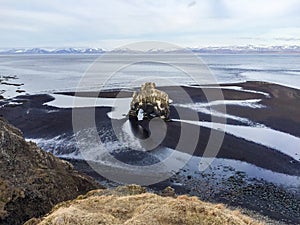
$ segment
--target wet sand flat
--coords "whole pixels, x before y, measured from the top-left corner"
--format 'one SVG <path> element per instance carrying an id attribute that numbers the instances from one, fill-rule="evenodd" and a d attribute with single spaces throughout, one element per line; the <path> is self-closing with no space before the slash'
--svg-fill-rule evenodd
<path id="1" fill-rule="evenodd" d="M 221 85 L 221 87 L 203 86 L 159 87 L 163 91 L 167 92 L 173 101 L 171 105 L 171 121 L 167 122 L 167 134 L 160 146 L 191 154 L 190 149 L 177 147 L 183 124 L 192 133 L 199 129 L 198 143 L 194 143 L 196 147 L 193 151 L 194 157 L 202 157 L 212 130 L 208 127 L 184 122 L 191 120 L 196 112 L 200 122 L 210 123 L 212 119 L 211 115 L 204 110 L 209 108 L 205 93 L 213 92 L 215 88 L 222 91 L 226 105 L 226 120 L 228 124 L 238 127 L 265 126 L 269 128 L 300 139 L 300 90 L 269 83 L 259 82 L 247 82 Z M 202 198 L 214 201 L 220 201 L 235 206 L 242 206 L 277 219 L 285 218 L 286 221 L 298 221 L 296 210 L 300 208 L 299 198 L 278 186 L 262 181 L 252 181 L 256 184 L 247 184 L 241 185 L 242 179 L 238 173 L 229 181 L 227 177 L 225 184 L 220 188 L 215 182 L 206 187 L 211 187 L 210 193 L 219 188 L 221 189 L 209 199 L 204 193 L 205 186 L 197 182 L 207 182 L 213 178 L 205 176 L 200 178 L 187 170 L 173 175 L 170 179 L 150 187 L 158 190 L 168 185 L 172 185 L 180 193 L 188 193 L 197 195 Z M 46 140 L 48 144 L 43 145 L 44 149 L 59 155 L 70 155 L 77 151 L 75 142 L 73 144 L 72 107 L 59 108 L 49 104 L 54 100 L 54 96 L 74 96 L 75 92 L 58 92 L 60 93 L 33 95 L 21 95 L 12 99 L 3 99 L 0 103 L 0 115 L 6 118 L 11 123 L 21 129 L 27 139 L 39 140 Z M 224 162 L 229 163 L 233 160 L 255 166 L 263 170 L 294 177 L 300 177 L 300 163 L 297 159 L 298 155 L 292 156 L 284 150 L 280 151 L 255 140 L 249 140 L 226 132 L 222 145 L 217 155 L 218 159 L 230 160 Z M 111 119 L 108 114 L 113 108 L 108 106 L 96 106 L 95 111 L 95 122 L 99 130 L 112 130 Z M 132 91 L 112 90 L 100 93 L 92 92 L 80 92 L 75 95 L 84 98 L 128 98 L 132 95 Z M 68 158 L 78 169 L 91 175 L 100 181 L 110 185 L 114 185 L 97 174 L 85 163 L 79 159 Z M 130 151 L 114 155 L 120 160 L 127 163 L 139 163 L 140 158 L 133 159 Z M 184 90 L 189 96 L 192 101 L 187 104 L 178 90 Z M 128 119 L 124 118 L 114 119 L 122 127 Z M 278 199 L 280 194 L 291 200 L 285 201 L 284 206 Z M 294 207 L 296 211 L 290 210 L 286 212 L 286 216 L 280 213 L 286 207 Z M 148 129 L 149 121 L 142 121 L 138 126 Z M 276 210 L 267 207 L 275 201 L 279 201 Z M 218 110 L 219 101 L 224 99 L 215 99 L 215 105 L 214 109 Z M 275 193 L 270 198 L 270 203 L 266 197 L 270 191 Z M 79 109 L 83 112 L 90 107 L 84 107 Z M 220 118 L 225 115 L 215 114 Z M 252 203 L 255 198 L 257 204 Z M 214 132 L 222 132 L 220 129 Z M 224 168 L 231 165 L 223 165 Z M 180 185 L 175 186 L 179 181 Z M 60 144 L 56 143 L 60 139 Z"/>

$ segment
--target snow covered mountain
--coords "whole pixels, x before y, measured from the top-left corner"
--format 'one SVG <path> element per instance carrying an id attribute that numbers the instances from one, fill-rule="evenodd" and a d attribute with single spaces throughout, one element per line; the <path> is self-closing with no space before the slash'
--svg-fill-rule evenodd
<path id="1" fill-rule="evenodd" d="M 26 48 L 18 49 L 12 49 L 0 50 L 0 54 L 100 54 L 105 52 L 103 49 L 99 48 L 64 48 L 54 49 L 38 48 L 24 49 Z"/>
<path id="2" fill-rule="evenodd" d="M 189 49 L 194 52 L 201 53 L 230 53 L 234 54 L 239 53 L 300 53 L 300 46 L 294 46 L 296 45 L 290 46 L 270 46 L 266 47 L 258 46 L 249 45 L 245 46 L 237 46 L 217 47 L 213 47 L 193 48 Z"/>
<path id="3" fill-rule="evenodd" d="M 252 54 L 250 53 L 268 54 L 275 53 L 273 54 L 288 53 L 300 53 L 300 46 L 295 45 L 291 46 L 272 46 L 264 47 L 258 46 L 249 45 L 245 46 L 239 46 L 209 47 L 189 48 L 177 50 L 150 49 L 144 52 L 153 54 L 160 53 L 182 53 L 191 51 L 195 53 L 201 53 L 224 54 L 232 54 L 247 53 Z M 106 52 L 115 53 L 142 53 L 142 51 L 138 51 L 129 49 L 128 48 L 112 50 L 113 51 L 105 51 L 100 48 L 61 48 L 57 49 L 35 48 L 28 49 L 22 48 L 18 49 L 12 49 L 0 50 L 0 54 L 101 54 Z"/>

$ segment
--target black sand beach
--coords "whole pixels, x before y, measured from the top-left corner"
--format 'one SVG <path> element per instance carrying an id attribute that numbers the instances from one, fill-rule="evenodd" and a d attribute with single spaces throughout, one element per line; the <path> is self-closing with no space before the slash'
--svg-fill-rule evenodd
<path id="1" fill-rule="evenodd" d="M 291 134 L 300 137 L 300 107 L 300 91 L 274 84 L 269 84 L 258 82 L 246 82 L 248 83 L 234 84 L 248 90 L 253 90 L 268 93 L 270 97 L 258 93 L 254 93 L 236 90 L 222 89 L 225 100 L 235 100 L 262 99 L 260 104 L 266 106 L 262 108 L 255 108 L 233 105 L 227 105 L 227 114 L 247 118 L 255 123 L 260 123 L 266 125 L 271 128 Z M 29 95 L 19 96 L 13 99 L 3 100 L 0 104 L 4 105 L 0 108 L 0 114 L 4 117 L 11 123 L 22 130 L 26 138 L 38 139 L 42 138 L 46 139 L 50 139 L 60 135 L 71 136 L 73 131 L 72 124 L 72 108 L 59 108 L 43 105 L 55 98 L 45 94 L 40 95 Z M 244 161 L 255 165 L 259 167 L 286 174 L 300 176 L 300 162 L 294 160 L 290 157 L 280 152 L 259 144 L 239 138 L 229 134 L 225 134 L 223 143 L 217 157 Z M 181 122 L 171 121 L 167 123 L 167 134 L 162 143 L 163 146 L 175 148 L 179 139 Z M 110 119 L 107 115 L 107 112 L 111 111 L 111 107 L 96 107 L 95 112 L 95 118 L 97 126 L 102 127 L 111 127 Z M 201 127 L 198 143 L 194 155 L 198 156 L 202 156 L 210 134 L 210 129 L 205 127 Z M 184 108 L 176 105 L 176 110 L 171 104 L 171 119 L 178 119 L 189 120 L 189 114 L 192 113 L 192 109 Z M 197 87 L 182 87 L 195 102 L 205 102 L 206 98 L 202 90 Z M 181 96 L 177 94 L 178 89 L 175 87 L 162 87 L 161 89 L 168 93 L 171 99 L 175 102 L 182 102 Z M 112 92 L 101 92 L 98 97 L 127 97 L 131 96 L 131 92 L 124 92 L 120 93 L 116 91 Z M 211 122 L 211 116 L 198 111 L 199 120 Z M 227 119 L 227 124 L 240 125 L 247 125 L 240 121 L 231 119 Z M 79 96 L 86 97 L 95 96 L 95 93 L 81 92 Z M 191 124 L 185 124 L 192 133 L 198 126 Z M 178 118 L 177 108 L 183 113 L 185 118 Z M 75 95 L 71 92 L 69 93 L 59 93 L 63 95 Z M 177 149 L 183 152 L 190 152 L 186 149 Z M 204 92 L 213 91 L 213 88 L 210 88 Z M 19 103 L 9 105 L 8 102 Z M 146 121 L 143 127 L 147 127 Z M 79 110 L 86 110 L 86 107 Z"/>
<path id="2" fill-rule="evenodd" d="M 229 205 L 244 207 L 275 219 L 295 224 L 300 221 L 299 211 L 300 207 L 300 195 L 275 185 L 262 180 L 253 180 L 252 184 L 245 182 L 246 178 L 237 173 L 231 180 L 226 180 L 222 186 L 213 184 L 214 177 L 202 177 L 201 181 L 211 183 L 207 186 L 216 190 L 207 190 L 204 186 L 197 186 L 198 182 L 193 182 L 194 177 L 185 172 L 176 174 L 164 182 L 150 186 L 158 191 L 168 185 L 172 185 L 178 193 L 194 194 L 211 201 L 223 202 Z M 259 103 L 265 107 L 254 108 L 237 105 L 227 105 L 227 114 L 248 119 L 254 123 L 262 124 L 270 128 L 287 133 L 300 138 L 300 90 L 289 88 L 275 84 L 260 82 L 248 82 L 244 83 L 222 85 L 222 90 L 225 100 L 241 100 L 262 99 Z M 4 117 L 12 124 L 21 129 L 27 139 L 52 139 L 59 136 L 67 139 L 73 136 L 72 119 L 72 108 L 60 108 L 44 105 L 54 99 L 51 95 L 41 94 L 39 95 L 21 95 L 13 99 L 3 99 L 0 103 L 0 115 Z M 260 168 L 283 174 L 300 177 L 300 162 L 279 151 L 251 141 L 226 133 L 222 146 L 216 158 L 236 160 L 254 165 Z M 179 119 L 176 110 L 180 109 L 185 118 L 180 119 L 188 120 L 192 109 L 177 106 L 175 110 L 171 103 L 171 122 L 167 122 L 167 134 L 161 145 L 172 149 L 176 147 L 180 134 L 181 127 L 183 122 L 172 121 L 172 119 Z M 111 120 L 106 114 L 111 111 L 111 107 L 95 107 L 95 119 L 97 127 L 111 129 Z M 206 87 L 180 87 L 186 91 L 194 102 L 207 102 L 204 92 L 214 91 L 213 87 Z M 194 156 L 202 156 L 212 129 L 201 127 L 198 141 Z M 79 160 L 69 159 L 76 168 L 94 177 L 103 183 L 114 185 L 97 174 L 85 163 Z M 99 97 L 112 98 L 131 97 L 132 92 L 121 92 L 116 90 L 99 93 Z M 176 87 L 163 87 L 159 89 L 168 93 L 174 103 L 183 103 Z M 228 118 L 226 124 L 249 126 L 246 122 Z M 211 122 L 210 115 L 198 111 L 199 121 Z M 59 154 L 67 154 L 75 151 L 75 145 L 64 149 L 61 145 Z M 125 162 L 131 160 L 130 155 L 123 154 L 116 157 Z M 82 92 L 75 96 L 88 97 L 97 95 L 96 93 Z M 198 125 L 186 124 L 190 132 L 198 128 Z M 58 152 L 54 144 L 48 146 L 47 151 Z M 173 185 L 178 181 L 186 180 L 186 185 L 180 186 Z M 74 92 L 61 92 L 57 94 L 74 96 Z M 229 86 L 235 86 L 243 88 L 243 90 L 226 88 Z M 176 149 L 182 152 L 190 152 L 186 149 Z M 140 125 L 148 127 L 147 121 Z M 124 123 L 127 119 L 121 119 L 120 124 Z M 85 107 L 79 110 L 86 110 Z"/>

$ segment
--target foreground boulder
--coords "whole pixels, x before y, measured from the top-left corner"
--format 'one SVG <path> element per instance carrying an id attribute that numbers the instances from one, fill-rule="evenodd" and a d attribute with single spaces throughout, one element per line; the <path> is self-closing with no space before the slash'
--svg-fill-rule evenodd
<path id="1" fill-rule="evenodd" d="M 42 219 L 32 219 L 24 225 L 44 225 L 53 224 L 76 225 L 82 224 L 97 225 L 95 224 L 110 225 L 120 224 L 129 225 L 194 225 L 201 224 L 206 225 L 213 224 L 232 225 L 230 224 L 243 225 L 254 225 L 261 224 L 243 215 L 238 211 L 232 211 L 219 204 L 206 203 L 199 200 L 195 197 L 180 196 L 176 197 L 165 197 L 150 193 L 146 193 L 145 189 L 139 186 L 133 185 L 128 186 L 119 187 L 114 190 L 94 190 L 74 200 L 61 203 L 54 207 L 51 213 L 46 216 Z"/>
<path id="2" fill-rule="evenodd" d="M 100 188 L 100 186 L 90 178 L 74 170 L 71 164 L 57 158 L 51 154 L 42 150 L 33 143 L 25 141 L 20 130 L 8 124 L 4 119 L 0 117 L 0 224 L 21 224 L 31 218 L 41 216 L 50 211 L 54 205 L 60 202 L 75 198 L 79 195 L 96 188 Z"/>

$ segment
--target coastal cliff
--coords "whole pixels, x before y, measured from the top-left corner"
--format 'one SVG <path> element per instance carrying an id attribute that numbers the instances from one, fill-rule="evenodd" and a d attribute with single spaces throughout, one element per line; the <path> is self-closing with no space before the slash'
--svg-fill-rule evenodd
<path id="1" fill-rule="evenodd" d="M 100 187 L 94 180 L 74 170 L 71 164 L 57 158 L 50 153 L 43 151 L 34 143 L 25 141 L 20 130 L 7 123 L 6 120 L 0 117 L 0 207 L 0 224 L 20 224 L 33 217 L 39 217 L 50 211 L 53 206 L 60 202 L 76 198 L 79 195 Z"/>

